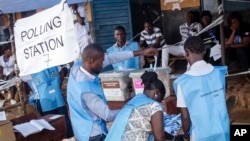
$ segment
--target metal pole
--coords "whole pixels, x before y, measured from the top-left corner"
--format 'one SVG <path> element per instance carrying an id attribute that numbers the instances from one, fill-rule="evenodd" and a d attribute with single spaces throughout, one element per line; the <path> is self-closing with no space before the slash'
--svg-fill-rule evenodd
<path id="1" fill-rule="evenodd" d="M 225 44 L 224 29 L 224 19 L 223 21 L 220 25 L 220 34 L 221 48 L 222 65 L 225 65 L 226 64 L 225 59 Z M 223 0 L 218 0 L 218 12 L 219 16 L 223 15 L 224 13 L 224 9 Z M 225 17 L 224 18 L 225 20 Z"/>

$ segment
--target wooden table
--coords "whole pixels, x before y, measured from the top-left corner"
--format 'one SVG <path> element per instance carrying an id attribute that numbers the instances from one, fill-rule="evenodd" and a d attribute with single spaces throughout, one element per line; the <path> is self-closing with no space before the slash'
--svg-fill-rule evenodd
<path id="1" fill-rule="evenodd" d="M 54 115 L 51 114 L 40 117 L 36 114 L 33 113 L 14 119 L 11 120 L 13 124 L 13 126 L 17 124 L 18 124 L 30 121 L 32 119 L 40 119 L 40 118 L 44 119 L 50 123 L 55 129 L 56 130 L 49 130 L 45 129 L 38 133 L 30 135 L 26 137 L 24 137 L 19 133 L 17 132 L 15 133 L 16 141 L 60 141 L 66 137 L 66 125 L 64 116 L 62 116 L 58 118 L 53 120 L 49 119 L 49 118 Z"/>

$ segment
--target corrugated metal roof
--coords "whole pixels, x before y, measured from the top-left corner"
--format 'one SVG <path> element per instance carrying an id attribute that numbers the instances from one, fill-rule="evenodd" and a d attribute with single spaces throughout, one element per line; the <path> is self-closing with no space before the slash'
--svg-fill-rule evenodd
<path id="1" fill-rule="evenodd" d="M 0 0 L 0 13 L 15 13 L 20 12 L 29 11 L 41 8 L 46 8 L 51 7 L 60 2 L 60 0 Z M 73 3 L 77 3 L 86 2 L 89 0 L 67 0 L 67 3 L 71 4 Z"/>

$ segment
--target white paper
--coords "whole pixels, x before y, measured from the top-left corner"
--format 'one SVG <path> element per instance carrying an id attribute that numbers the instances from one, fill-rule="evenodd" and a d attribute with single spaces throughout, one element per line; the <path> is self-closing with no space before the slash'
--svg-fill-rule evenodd
<path id="1" fill-rule="evenodd" d="M 29 122 L 24 123 L 13 126 L 14 129 L 19 132 L 25 137 L 30 136 L 28 135 L 34 134 L 40 132 L 44 129 L 53 130 L 55 130 L 55 128 L 50 125 L 46 120 L 42 119 L 38 119 L 36 120 L 32 120 Z"/>
<path id="2" fill-rule="evenodd" d="M 20 76 L 26 75 L 38 72 L 44 69 L 51 67 L 69 63 L 73 61 L 78 58 L 80 50 L 77 40 L 76 34 L 76 30 L 73 21 L 73 17 L 69 7 L 65 0 L 62 0 L 61 3 L 26 18 L 21 18 L 15 22 L 14 31 L 15 36 L 16 54 L 17 63 L 20 70 Z"/>
<path id="3" fill-rule="evenodd" d="M 0 114 L 0 121 L 5 120 L 7 120 L 5 111 L 1 111 Z"/>
<path id="4" fill-rule="evenodd" d="M 210 51 L 210 57 L 213 57 L 214 61 L 219 60 L 217 59 L 221 58 L 221 45 L 219 44 L 217 44 L 211 48 Z"/>
<path id="5" fill-rule="evenodd" d="M 38 119 L 40 120 L 31 120 L 30 123 L 34 126 L 38 128 L 39 130 L 46 129 L 51 130 L 55 130 L 55 128 L 50 125 L 47 121 L 43 119 Z"/>
<path id="6" fill-rule="evenodd" d="M 19 132 L 25 137 L 27 137 L 29 135 L 34 134 L 40 132 L 40 130 L 31 124 L 27 122 L 28 123 L 24 123 L 13 126 L 13 128 Z"/>
<path id="7" fill-rule="evenodd" d="M 52 116 L 48 119 L 54 120 L 58 118 L 64 116 L 62 115 L 54 115 Z"/>

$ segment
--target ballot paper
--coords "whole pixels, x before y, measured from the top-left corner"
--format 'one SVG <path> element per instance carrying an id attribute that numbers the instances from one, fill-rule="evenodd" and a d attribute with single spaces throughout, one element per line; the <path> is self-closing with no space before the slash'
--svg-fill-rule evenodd
<path id="1" fill-rule="evenodd" d="M 20 132 L 24 137 L 30 136 L 29 135 L 41 132 L 43 129 L 54 130 L 55 130 L 55 128 L 49 124 L 46 120 L 42 119 L 34 119 L 36 120 L 32 120 L 28 122 L 19 124 L 12 127 L 14 128 L 16 132 Z"/>
<path id="2" fill-rule="evenodd" d="M 211 48 L 210 51 L 210 57 L 213 57 L 214 61 L 216 61 L 221 58 L 221 45 L 219 44 L 217 44 Z"/>

